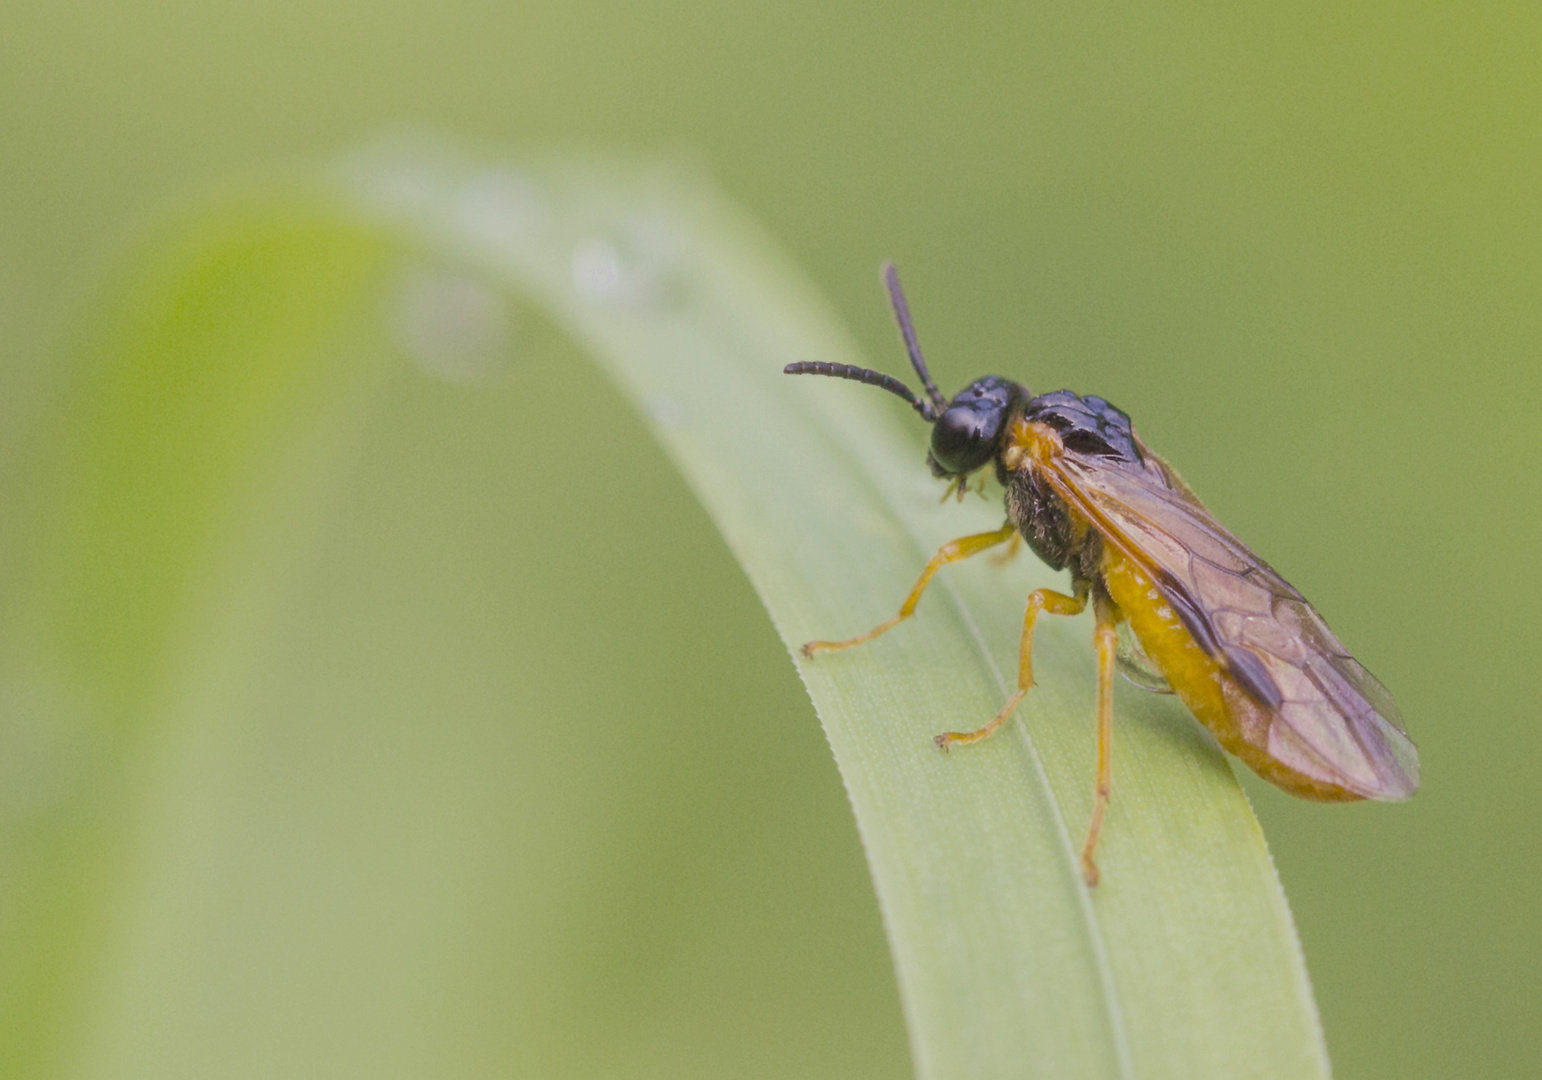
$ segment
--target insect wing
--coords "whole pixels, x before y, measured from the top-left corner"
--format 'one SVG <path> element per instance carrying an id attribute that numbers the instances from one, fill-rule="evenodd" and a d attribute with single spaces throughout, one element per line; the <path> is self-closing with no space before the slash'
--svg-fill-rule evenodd
<path id="1" fill-rule="evenodd" d="M 1055 490 L 1149 576 L 1198 642 L 1263 709 L 1244 710 L 1268 718 L 1264 724 L 1241 723 L 1243 739 L 1304 775 L 1368 798 L 1394 800 L 1410 797 L 1418 785 L 1418 753 L 1403 727 L 1399 711 L 1385 687 L 1348 653 L 1320 616 L 1298 592 L 1210 515 L 1172 470 L 1143 447 L 1147 459 L 1139 463 L 1067 450 L 1046 472 Z"/>

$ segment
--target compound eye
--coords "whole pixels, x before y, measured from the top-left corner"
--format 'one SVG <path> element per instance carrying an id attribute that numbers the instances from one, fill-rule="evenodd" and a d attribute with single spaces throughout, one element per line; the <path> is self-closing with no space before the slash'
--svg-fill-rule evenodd
<path id="1" fill-rule="evenodd" d="M 959 475 L 971 472 L 991 461 L 1001 428 L 1004 410 L 994 403 L 985 400 L 951 405 L 934 424 L 930 455 L 945 474 Z"/>

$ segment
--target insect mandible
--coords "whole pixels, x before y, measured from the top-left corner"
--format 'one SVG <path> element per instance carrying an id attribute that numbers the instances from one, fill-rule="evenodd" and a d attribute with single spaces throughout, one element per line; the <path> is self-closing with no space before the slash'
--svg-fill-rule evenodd
<path id="1" fill-rule="evenodd" d="M 1092 603 L 1098 676 L 1096 786 L 1080 864 L 1089 887 L 1100 879 L 1094 853 L 1110 796 L 1113 675 L 1117 667 L 1143 688 L 1175 693 L 1224 747 L 1265 779 L 1297 797 L 1334 802 L 1407 799 L 1418 787 L 1419 759 L 1388 689 L 1350 655 L 1308 601 L 1214 518 L 1173 469 L 1142 442 L 1126 414 L 1102 398 L 1062 390 L 1034 396 L 1024 385 L 1000 376 L 981 377 L 949 401 L 934 386 L 920 350 L 896 270 L 885 263 L 883 276 L 907 352 L 927 396 L 919 399 L 900 379 L 868 369 L 819 361 L 789 364 L 785 373 L 834 376 L 875 386 L 901 397 L 933 428 L 927 463 L 962 498 L 972 476 L 990 465 L 1005 492 L 1006 521 L 999 530 L 958 538 L 942 546 L 926 566 L 895 617 L 856 637 L 804 644 L 805 657 L 869 642 L 910 617 L 937 570 L 1005 542 L 1024 541 L 1050 568 L 1070 571 L 1072 592 L 1036 589 L 1028 597 L 1019 651 L 1017 688 L 994 718 L 978 730 L 937 735 L 940 749 L 985 740 L 1007 722 L 1032 686 L 1032 638 L 1039 614 L 1075 615 Z M 1121 644 L 1118 624 L 1127 622 L 1134 643 Z"/>

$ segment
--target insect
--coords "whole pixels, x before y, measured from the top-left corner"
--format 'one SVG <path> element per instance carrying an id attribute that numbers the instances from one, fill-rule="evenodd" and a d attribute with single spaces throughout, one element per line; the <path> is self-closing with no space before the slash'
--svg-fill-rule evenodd
<path id="1" fill-rule="evenodd" d="M 1418 788 L 1418 757 L 1388 689 L 1350 655 L 1306 599 L 1212 516 L 1176 472 L 1142 442 L 1125 413 L 1100 397 L 1057 391 L 1035 396 L 1024 385 L 996 375 L 977 379 L 949 402 L 935 387 L 924 362 L 896 270 L 886 263 L 882 273 L 906 349 L 927 396 L 919 399 L 901 380 L 872 370 L 820 361 L 789 364 L 785 373 L 833 376 L 872 385 L 901 397 L 933 428 L 927 463 L 961 500 L 971 478 L 990 466 L 1005 491 L 1006 520 L 999 530 L 953 539 L 929 561 L 895 617 L 854 638 L 804 644 L 805 657 L 869 642 L 909 618 L 938 569 L 1001 544 L 1023 541 L 1052 569 L 1070 571 L 1072 592 L 1037 589 L 1028 596 L 1019 651 L 1017 688 L 994 718 L 978 730 L 937 735 L 940 749 L 983 741 L 1008 721 L 1033 685 L 1032 639 L 1039 615 L 1076 615 L 1092 604 L 1098 677 L 1096 785 L 1080 866 L 1089 887 L 1098 883 L 1095 849 L 1110 796 L 1113 675 L 1117 667 L 1143 689 L 1175 693 L 1226 749 L 1271 783 L 1298 797 L 1330 802 L 1407 799 Z"/>

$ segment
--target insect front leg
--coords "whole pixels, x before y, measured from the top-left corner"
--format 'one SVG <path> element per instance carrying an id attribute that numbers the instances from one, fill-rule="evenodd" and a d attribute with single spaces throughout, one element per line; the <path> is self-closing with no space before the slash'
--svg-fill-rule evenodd
<path id="1" fill-rule="evenodd" d="M 1084 878 L 1089 888 L 1098 885 L 1100 875 L 1093 857 L 1111 791 L 1111 743 L 1113 679 L 1117 656 L 1117 641 L 1116 624 L 1121 616 L 1117 607 L 1101 591 L 1095 602 L 1096 622 L 1094 636 L 1098 661 L 1097 741 L 1097 768 L 1094 805 L 1081 857 Z"/>
<path id="2" fill-rule="evenodd" d="M 962 537 L 943 545 L 928 563 L 896 616 L 865 633 L 849 639 L 834 642 L 812 641 L 805 644 L 801 650 L 804 656 L 812 657 L 816 652 L 841 650 L 865 643 L 877 637 L 911 616 L 931 579 L 942 566 L 965 559 L 1007 540 L 1016 534 L 1015 527 L 1009 521 L 999 530 Z"/>
<path id="3" fill-rule="evenodd" d="M 1044 611 L 1057 615 L 1077 615 L 1085 609 L 1090 588 L 1090 581 L 1076 581 L 1074 597 L 1048 589 L 1037 589 L 1028 596 L 1019 654 L 1018 689 L 990 722 L 978 730 L 967 733 L 949 732 L 936 736 L 934 740 L 939 748 L 946 751 L 953 745 L 965 745 L 985 740 L 1002 726 L 1021 702 L 1034 682 L 1032 671 L 1032 644 L 1035 625 L 1039 614 Z"/>

